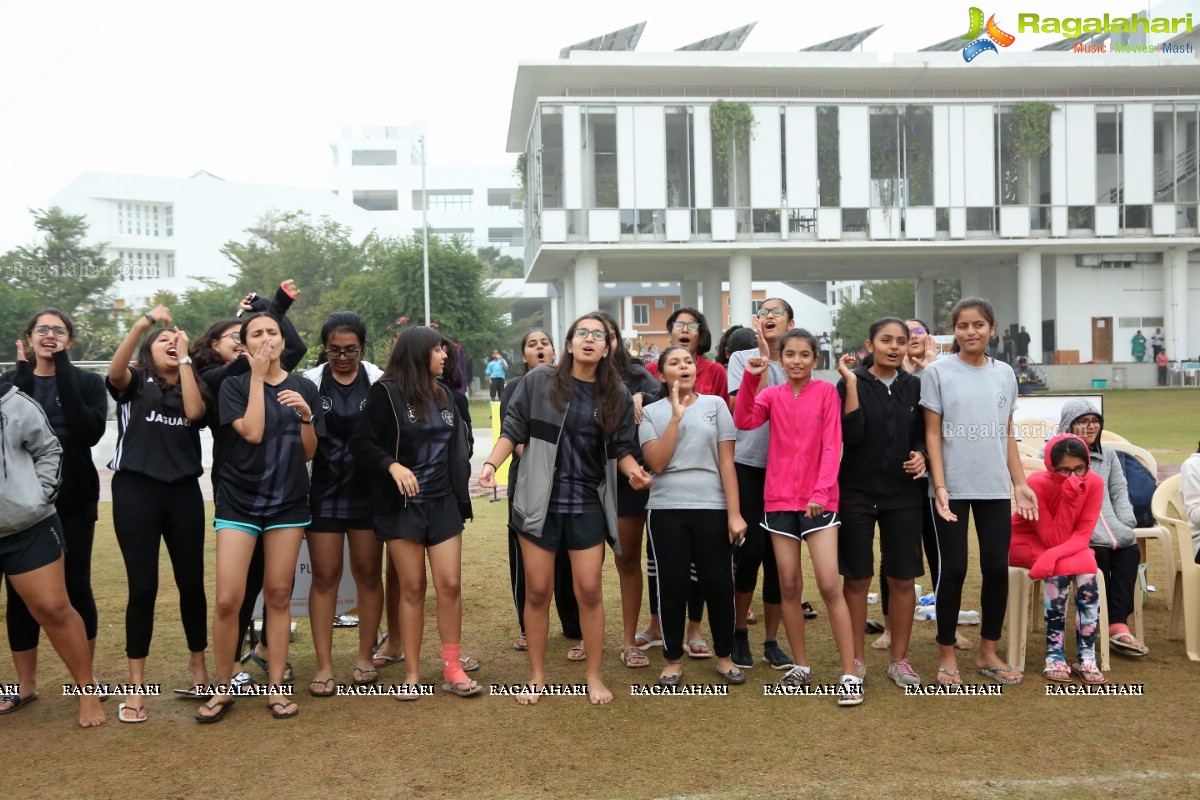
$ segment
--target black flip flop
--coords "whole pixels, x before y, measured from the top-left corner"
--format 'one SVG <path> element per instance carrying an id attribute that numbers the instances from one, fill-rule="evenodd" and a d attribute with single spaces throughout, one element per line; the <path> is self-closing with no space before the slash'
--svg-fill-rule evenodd
<path id="1" fill-rule="evenodd" d="M 0 712 L 0 714 L 8 714 L 14 712 L 26 704 L 35 701 L 40 695 L 35 692 L 27 697 L 22 697 L 18 694 L 0 696 L 0 703 L 7 702 L 12 704 L 12 707 Z"/>
<path id="2" fill-rule="evenodd" d="M 236 698 L 228 698 L 230 699 L 218 701 L 214 704 L 210 702 L 201 706 L 202 709 L 207 709 L 210 711 L 217 710 L 217 713 L 210 716 L 201 714 L 198 710 L 195 716 L 197 722 L 203 724 L 214 723 L 220 721 L 229 709 L 236 704 Z"/>

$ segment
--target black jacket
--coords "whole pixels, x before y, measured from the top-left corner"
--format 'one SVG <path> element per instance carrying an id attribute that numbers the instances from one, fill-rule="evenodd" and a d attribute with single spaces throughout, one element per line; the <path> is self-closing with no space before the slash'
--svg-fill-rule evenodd
<path id="1" fill-rule="evenodd" d="M 415 465 L 416 453 L 404 432 L 408 424 L 406 415 L 398 411 L 406 406 L 394 380 L 380 379 L 369 390 L 363 414 L 350 443 L 356 474 L 370 489 L 372 512 L 376 517 L 395 514 L 405 507 L 407 499 L 399 490 L 389 472 L 390 464 L 399 463 L 410 468 Z M 458 502 L 464 520 L 473 518 L 468 485 L 470 476 L 469 431 L 458 403 L 451 398 L 449 405 L 455 417 L 450 445 L 449 476 L 452 492 Z M 457 394 L 445 387 L 440 387 L 451 395 Z"/>
<path id="2" fill-rule="evenodd" d="M 843 451 L 839 474 L 840 502 L 865 505 L 886 509 L 913 508 L 922 504 L 926 488 L 925 481 L 915 480 L 903 468 L 911 450 L 925 453 L 925 429 L 923 411 L 919 404 L 921 394 L 920 379 L 901 370 L 890 388 L 862 366 L 853 371 L 857 377 L 859 408 L 842 416 Z M 843 378 L 836 386 L 845 408 L 846 386 Z"/>
<path id="3" fill-rule="evenodd" d="M 95 516 L 100 493 L 99 476 L 92 460 L 91 448 L 99 442 L 105 432 L 108 408 L 108 397 L 103 378 L 98 374 L 85 371 L 71 364 L 67 350 L 54 353 L 59 402 L 69 433 L 68 437 L 60 440 L 63 448 L 62 465 L 62 478 L 55 508 L 63 513 L 90 513 Z M 34 363 L 30 361 L 17 362 L 16 369 L 6 374 L 18 389 L 34 397 Z"/>

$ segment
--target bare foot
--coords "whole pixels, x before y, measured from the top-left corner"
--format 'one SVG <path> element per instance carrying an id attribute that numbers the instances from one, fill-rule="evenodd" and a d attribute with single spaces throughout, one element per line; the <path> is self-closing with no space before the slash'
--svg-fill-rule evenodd
<path id="1" fill-rule="evenodd" d="M 956 640 L 954 645 L 956 649 L 963 651 L 969 651 L 975 649 L 975 643 L 965 638 L 957 629 L 955 632 Z"/>
<path id="2" fill-rule="evenodd" d="M 100 704 L 99 698 L 95 696 L 80 696 L 80 712 L 79 723 L 81 728 L 97 727 L 106 723 L 106 716 Z"/>
<path id="3" fill-rule="evenodd" d="M 516 699 L 519 704 L 529 706 L 536 705 L 540 698 L 540 691 L 543 684 L 543 679 L 539 678 L 535 680 L 532 676 L 526 686 L 529 691 L 524 691 L 518 694 Z"/>
<path id="4" fill-rule="evenodd" d="M 600 681 L 588 681 L 588 695 L 590 703 L 594 705 L 602 705 L 610 703 L 613 698 L 612 692 Z"/>
<path id="5" fill-rule="evenodd" d="M 891 635 L 890 631 L 885 629 L 885 631 L 876 639 L 870 645 L 872 649 L 879 650 L 888 650 L 891 646 Z"/>

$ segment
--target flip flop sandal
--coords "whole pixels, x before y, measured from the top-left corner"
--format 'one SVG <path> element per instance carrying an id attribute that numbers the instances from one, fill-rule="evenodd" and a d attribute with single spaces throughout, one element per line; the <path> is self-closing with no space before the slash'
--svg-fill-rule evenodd
<path id="1" fill-rule="evenodd" d="M 1110 638 L 1110 643 L 1113 648 L 1124 655 L 1135 657 L 1141 657 L 1148 654 L 1148 648 L 1131 634 L 1127 632 L 1125 632 Z"/>
<path id="2" fill-rule="evenodd" d="M 1047 665 L 1043 671 L 1043 676 L 1048 680 L 1059 682 L 1068 683 L 1072 681 L 1072 672 L 1066 663 L 1060 661 Z"/>
<path id="3" fill-rule="evenodd" d="M 1003 677 L 1000 673 L 1001 671 L 1012 672 L 1015 668 L 1010 665 L 1003 665 L 998 667 L 977 667 L 978 673 L 995 681 L 1003 685 L 1016 685 L 1021 683 L 1023 678 L 1012 679 Z"/>
<path id="4" fill-rule="evenodd" d="M 512 647 L 515 651 L 524 652 L 528 650 L 527 640 L 524 634 L 522 634 L 513 642 Z"/>
<path id="5" fill-rule="evenodd" d="M 399 687 L 399 691 L 395 695 L 396 701 L 404 701 L 408 702 L 420 699 L 419 686 L 412 684 L 403 684 Z"/>
<path id="6" fill-rule="evenodd" d="M 665 687 L 675 687 L 679 686 L 682 680 L 682 673 L 678 674 L 672 675 L 660 675 L 657 681 L 657 685 Z"/>
<path id="7" fill-rule="evenodd" d="M 937 680 L 939 685 L 962 685 L 960 670 L 948 670 L 943 667 L 939 667 L 937 671 Z M 941 680 L 943 675 L 948 677 L 952 680 Z M 954 680 L 956 678 L 959 680 Z"/>
<path id="8" fill-rule="evenodd" d="M 638 632 L 635 636 L 635 642 L 639 649 L 644 651 L 654 647 L 661 647 L 665 644 L 662 638 L 653 638 L 648 634 L 644 632 Z"/>
<path id="9" fill-rule="evenodd" d="M 568 651 L 566 660 L 576 662 L 586 661 L 586 652 L 583 644 L 579 644 L 574 646 L 572 646 Z"/>
<path id="10" fill-rule="evenodd" d="M 334 683 L 335 679 L 332 677 L 324 680 L 317 680 L 315 679 L 310 682 L 309 691 L 312 696 L 317 697 L 327 697 L 334 696 L 336 692 Z M 323 687 L 319 690 L 315 689 L 314 687 Z"/>
<path id="11" fill-rule="evenodd" d="M 279 720 L 294 718 L 300 713 L 299 707 L 292 701 L 284 702 L 276 701 L 267 704 L 273 718 Z M 282 711 L 289 706 L 297 706 L 291 711 Z"/>
<path id="12" fill-rule="evenodd" d="M 684 648 L 688 656 L 694 658 L 713 658 L 714 654 L 705 641 L 698 639 L 688 640 Z"/>
<path id="13" fill-rule="evenodd" d="M 469 656 L 461 656 L 459 660 L 462 668 L 466 673 L 477 671 L 480 667 L 480 663 L 475 659 Z"/>
<path id="14" fill-rule="evenodd" d="M 143 706 L 135 709 L 121 702 L 118 707 L 118 720 L 123 723 L 135 724 L 147 721 L 146 708 Z M 126 715 L 126 711 L 131 713 L 132 717 Z"/>
<path id="15" fill-rule="evenodd" d="M 802 610 L 804 618 L 809 620 L 817 618 L 818 614 L 810 602 L 804 601 L 802 604 Z"/>
<path id="16" fill-rule="evenodd" d="M 740 669 L 735 667 L 727 671 L 722 671 L 718 668 L 718 672 L 725 681 L 732 685 L 740 685 L 745 684 L 747 679 L 745 673 Z"/>
<path id="17" fill-rule="evenodd" d="M 883 623 L 869 618 L 865 624 L 865 634 L 881 634 L 885 629 Z"/>
<path id="18" fill-rule="evenodd" d="M 405 656 L 402 652 L 399 656 L 394 657 L 384 655 L 379 652 L 372 653 L 372 660 L 373 666 L 377 669 L 396 663 L 405 661 Z"/>
<path id="19" fill-rule="evenodd" d="M 229 708 L 235 705 L 236 697 L 214 703 L 210 702 L 201 706 L 201 709 L 206 709 L 210 711 L 216 711 L 216 713 L 211 715 L 206 715 L 202 714 L 198 711 L 195 715 L 196 722 L 204 724 L 219 722 L 225 715 Z"/>
<path id="20" fill-rule="evenodd" d="M 628 668 L 641 668 L 650 666 L 650 660 L 642 650 L 634 645 L 621 652 L 620 661 Z"/>
<path id="21" fill-rule="evenodd" d="M 248 652 L 246 657 L 255 662 L 265 674 L 269 675 L 269 668 L 268 661 L 259 656 L 252 649 Z M 295 675 L 294 670 L 290 662 L 286 662 L 285 665 L 284 675 L 282 681 L 283 684 L 293 684 L 295 681 Z"/>
<path id="22" fill-rule="evenodd" d="M 0 696 L 0 703 L 6 702 L 12 704 L 10 708 L 0 711 L 0 714 L 6 714 L 13 713 L 24 705 L 35 701 L 40 695 L 36 692 L 23 698 L 18 694 Z"/>
<path id="23" fill-rule="evenodd" d="M 748 609 L 746 616 L 746 624 L 749 625 L 757 624 L 758 620 L 753 610 L 754 609 Z"/>
<path id="24" fill-rule="evenodd" d="M 355 667 L 353 671 L 353 684 L 357 687 L 369 686 L 375 684 L 378 679 L 378 674 L 377 670 L 373 668 L 365 670 L 361 668 Z"/>
<path id="25" fill-rule="evenodd" d="M 1072 664 L 1070 668 L 1072 672 L 1078 675 L 1085 684 L 1092 685 L 1100 685 L 1106 683 L 1108 679 L 1104 675 L 1094 663 L 1081 663 L 1077 662 Z"/>
<path id="26" fill-rule="evenodd" d="M 483 690 L 483 686 L 479 684 L 471 685 L 472 681 L 460 681 L 452 683 L 443 683 L 442 690 L 464 698 L 480 694 Z"/>

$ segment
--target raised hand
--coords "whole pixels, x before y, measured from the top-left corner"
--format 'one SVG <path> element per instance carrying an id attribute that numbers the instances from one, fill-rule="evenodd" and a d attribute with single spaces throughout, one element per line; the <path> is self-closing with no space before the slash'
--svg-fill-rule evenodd
<path id="1" fill-rule="evenodd" d="M 858 380 L 853 370 L 857 358 L 852 354 L 846 353 L 838 360 L 837 371 L 847 383 Z"/>
<path id="2" fill-rule="evenodd" d="M 274 345 L 272 342 L 264 342 L 254 354 L 248 356 L 250 364 L 252 377 L 257 378 L 265 378 L 270 370 Z"/>
<path id="3" fill-rule="evenodd" d="M 176 326 L 174 330 L 176 334 L 176 348 L 181 357 L 187 356 L 189 349 L 189 339 L 186 333 Z"/>
<path id="4" fill-rule="evenodd" d="M 677 379 L 672 385 L 670 392 L 670 401 L 672 409 L 672 415 L 675 420 L 682 420 L 687 408 L 685 404 L 680 401 L 679 396 L 679 387 Z"/>
<path id="5" fill-rule="evenodd" d="M 292 279 L 287 279 L 281 283 L 281 287 L 291 298 L 295 299 L 299 296 L 300 292 L 296 285 L 295 281 Z"/>
<path id="6" fill-rule="evenodd" d="M 19 362 L 23 362 L 27 361 L 24 349 L 24 342 L 21 340 L 16 340 L 16 360 Z"/>
<path id="7" fill-rule="evenodd" d="M 156 322 L 160 323 L 166 326 L 171 326 L 171 317 L 169 308 L 160 304 L 145 314 Z"/>
<path id="8" fill-rule="evenodd" d="M 939 348 L 937 343 L 932 335 L 927 333 L 920 337 L 920 339 L 924 346 L 923 352 L 916 356 L 912 356 L 908 357 L 914 371 L 918 369 L 923 369 L 937 359 Z"/>
<path id="9" fill-rule="evenodd" d="M 749 357 L 746 361 L 745 371 L 749 373 L 758 376 L 763 375 L 767 370 L 769 363 L 769 359 L 765 356 L 760 355 Z"/>

